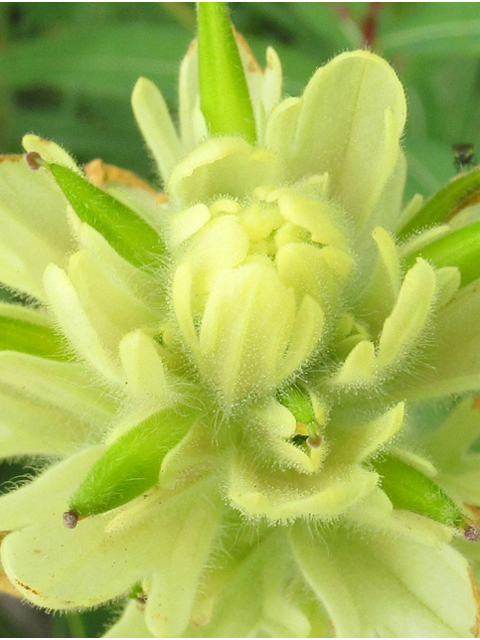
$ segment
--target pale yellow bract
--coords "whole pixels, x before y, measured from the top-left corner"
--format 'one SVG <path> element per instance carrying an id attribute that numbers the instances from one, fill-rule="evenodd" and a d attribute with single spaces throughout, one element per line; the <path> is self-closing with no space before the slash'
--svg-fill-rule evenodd
<path id="1" fill-rule="evenodd" d="M 282 72 L 278 56 L 269 48 L 264 73 L 241 46 L 257 126 L 258 144 L 253 147 L 240 137 L 209 137 L 200 108 L 195 43 L 182 63 L 180 78 L 180 132 L 175 130 L 160 92 L 149 80 L 139 79 L 133 94 L 133 110 L 166 187 L 168 203 L 133 185 L 103 187 L 137 212 L 164 237 L 170 256 L 153 271 L 140 270 L 122 258 L 98 232 L 79 220 L 50 176 L 44 171 L 32 172 L 22 158 L 4 158 L 0 164 L 0 281 L 38 301 L 35 310 L 3 303 L 0 314 L 56 328 L 73 356 L 67 362 L 11 351 L 0 352 L 0 454 L 4 456 L 45 455 L 53 463 L 32 482 L 0 498 L 0 530 L 10 532 L 1 544 L 1 562 L 10 581 L 31 602 L 50 609 L 74 610 L 126 596 L 140 582 L 143 602 L 130 601 L 106 637 L 306 637 L 473 637 L 477 612 L 469 564 L 450 528 L 420 515 L 394 509 L 369 461 L 380 451 L 390 451 L 431 474 L 461 504 L 480 504 L 480 458 L 468 448 L 480 432 L 480 412 L 471 395 L 480 388 L 480 288 L 477 281 L 457 293 L 461 282 L 456 267 L 436 269 L 422 258 L 405 274 L 394 233 L 418 208 L 418 198 L 401 214 L 406 165 L 400 143 L 406 116 L 405 92 L 390 65 L 367 50 L 341 54 L 316 72 L 301 97 L 281 99 Z M 167 407 L 194 409 L 191 429 L 163 460 L 157 487 L 115 510 L 83 519 L 73 531 L 62 526 L 62 512 L 92 465 L 116 439 L 147 417 Z M 303 443 L 302 427 L 278 394 L 294 383 L 310 397 L 318 430 L 314 446 Z M 419 435 L 416 416 L 423 402 L 455 395 L 465 398 L 434 433 Z M 24 137 L 25 149 L 80 172 L 72 159 L 60 147 L 31 135 Z"/>

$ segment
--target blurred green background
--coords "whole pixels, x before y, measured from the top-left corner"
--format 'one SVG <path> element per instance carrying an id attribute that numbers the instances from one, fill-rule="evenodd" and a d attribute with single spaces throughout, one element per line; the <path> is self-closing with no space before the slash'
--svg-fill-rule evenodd
<path id="1" fill-rule="evenodd" d="M 154 173 L 133 119 L 128 99 L 137 76 L 145 75 L 159 85 L 172 111 L 176 112 L 176 81 L 180 61 L 195 31 L 194 3 L 27 3 L 0 2 L 0 152 L 18 154 L 22 135 L 30 131 L 63 144 L 81 163 L 96 158 L 131 169 L 154 182 Z M 268 44 L 274 44 L 284 64 L 285 93 L 297 96 L 316 67 L 343 50 L 367 46 L 384 56 L 396 69 L 407 92 L 409 114 L 404 142 L 409 164 L 407 198 L 417 191 L 428 197 L 454 175 L 452 145 L 459 142 L 472 142 L 480 155 L 480 3 L 329 3 L 249 3 L 231 3 L 233 19 L 239 31 L 247 37 L 261 64 Z M 98 637 L 117 611 L 118 603 L 92 613 L 48 616 L 4 595 L 0 597 L 0 637 Z M 7 490 L 10 477 L 33 472 L 18 461 L 0 466 L 0 491 Z"/>

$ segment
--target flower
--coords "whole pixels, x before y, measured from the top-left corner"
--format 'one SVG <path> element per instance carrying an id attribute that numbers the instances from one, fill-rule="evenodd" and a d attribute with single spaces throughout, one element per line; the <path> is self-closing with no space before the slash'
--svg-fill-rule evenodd
<path id="1" fill-rule="evenodd" d="M 145 78 L 137 81 L 132 109 L 166 186 L 167 198 L 124 171 L 96 162 L 83 171 L 63 149 L 30 134 L 23 139 L 27 156 L 2 158 L 0 281 L 28 296 L 30 305 L 2 304 L 0 368 L 3 456 L 43 456 L 49 465 L 33 480 L 0 498 L 1 560 L 8 579 L 27 598 L 41 607 L 64 610 L 92 607 L 116 598 L 127 598 L 125 611 L 106 637 L 248 636 L 471 637 L 477 633 L 478 597 L 471 571 L 478 551 L 463 538 L 476 539 L 478 407 L 472 399 L 480 387 L 478 267 L 472 266 L 474 223 L 439 225 L 444 206 L 457 207 L 449 187 L 435 207 L 416 198 L 401 210 L 406 168 L 400 141 L 407 111 L 402 86 L 388 63 L 366 50 L 340 54 L 314 74 L 301 97 L 281 99 L 281 64 L 271 48 L 263 72 L 241 38 L 235 42 L 221 2 L 200 6 L 200 42 L 192 44 L 180 72 L 180 135 L 175 130 L 159 90 Z"/>

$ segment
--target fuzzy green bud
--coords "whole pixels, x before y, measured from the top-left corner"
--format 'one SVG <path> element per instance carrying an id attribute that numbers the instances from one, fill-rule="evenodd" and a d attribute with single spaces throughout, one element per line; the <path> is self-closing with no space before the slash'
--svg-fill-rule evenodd
<path id="1" fill-rule="evenodd" d="M 121 256 L 137 267 L 146 267 L 158 262 L 158 257 L 164 255 L 165 247 L 157 232 L 134 211 L 78 174 L 64 166 L 52 163 L 47 166 L 80 220 L 90 225 L 102 235 Z"/>
<path id="2" fill-rule="evenodd" d="M 100 514 L 123 505 L 147 491 L 158 482 L 159 470 L 164 457 L 183 437 L 192 421 L 184 415 L 180 415 L 171 410 L 163 410 L 141 422 L 114 441 L 100 458 L 92 467 L 87 476 L 70 500 L 69 509 L 64 515 L 64 523 L 69 528 L 73 528 L 79 518 Z"/>
<path id="3" fill-rule="evenodd" d="M 383 490 L 391 501 L 395 509 L 411 511 L 418 514 L 426 516 L 444 525 L 463 529 L 467 527 L 463 514 L 453 501 L 432 479 L 408 464 L 393 456 L 389 455 L 373 461 L 372 465 L 382 478 L 381 485 Z"/>

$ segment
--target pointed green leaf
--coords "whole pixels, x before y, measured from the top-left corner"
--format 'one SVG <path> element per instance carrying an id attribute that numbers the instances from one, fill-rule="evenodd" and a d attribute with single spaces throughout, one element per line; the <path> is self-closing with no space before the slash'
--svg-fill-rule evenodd
<path id="1" fill-rule="evenodd" d="M 148 490 L 158 482 L 160 467 L 164 457 L 183 437 L 192 421 L 191 417 L 178 414 L 171 410 L 162 410 L 141 422 L 121 436 L 110 445 L 103 455 L 92 467 L 86 477 L 69 502 L 69 510 L 64 516 L 65 525 L 70 528 L 74 527 L 78 518 L 103 513 L 127 503 Z"/>
<path id="2" fill-rule="evenodd" d="M 222 2 L 198 2 L 198 11 L 199 73 L 201 108 L 211 135 L 237 135 L 244 136 L 250 144 L 256 141 L 256 129 L 253 109 L 242 64 L 230 21 L 227 4 Z"/>
<path id="3" fill-rule="evenodd" d="M 465 286 L 480 277 L 480 222 L 476 222 L 455 231 L 433 242 L 407 257 L 405 264 L 407 268 L 412 267 L 418 257 L 425 258 L 438 268 L 448 266 L 457 267 L 461 275 L 461 286 Z"/>
<path id="4" fill-rule="evenodd" d="M 56 181 L 79 218 L 97 230 L 121 256 L 137 267 L 143 267 L 154 265 L 158 262 L 158 258 L 164 254 L 165 246 L 157 232 L 135 212 L 107 193 L 92 184 L 84 178 L 66 167 L 54 163 L 47 165 Z"/>
<path id="5" fill-rule="evenodd" d="M 400 232 L 398 235 L 399 240 L 403 241 L 410 237 L 412 234 L 435 225 L 447 222 L 463 209 L 476 203 L 480 202 L 480 168 L 477 168 L 467 173 L 462 174 L 452 180 L 432 197 L 425 204 Z"/>

